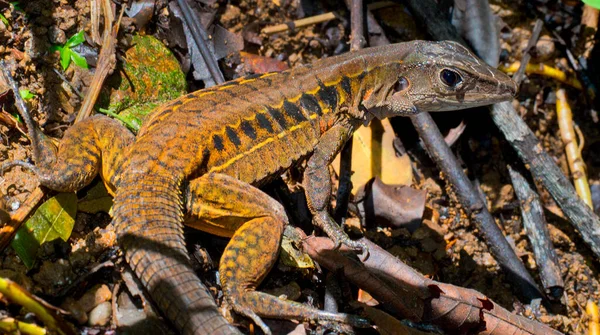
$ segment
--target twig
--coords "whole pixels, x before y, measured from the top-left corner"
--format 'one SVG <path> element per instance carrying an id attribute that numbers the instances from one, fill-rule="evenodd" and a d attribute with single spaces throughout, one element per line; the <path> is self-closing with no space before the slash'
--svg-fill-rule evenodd
<path id="1" fill-rule="evenodd" d="M 218 84 L 222 84 L 225 80 L 222 73 L 219 68 L 217 61 L 214 56 L 210 51 L 207 44 L 208 35 L 200 23 L 200 20 L 193 14 L 192 10 L 186 0 L 176 0 L 184 17 L 185 23 L 188 27 L 194 40 L 214 81 Z"/>
<path id="2" fill-rule="evenodd" d="M 512 79 L 517 83 L 515 84 L 520 85 L 524 75 L 527 64 L 528 65 L 531 58 L 531 51 L 535 46 L 538 40 L 542 30 L 543 26 L 543 20 L 537 19 L 532 32 L 531 38 L 530 38 L 526 47 L 523 51 L 523 55 L 518 69 L 515 73 Z"/>
<path id="3" fill-rule="evenodd" d="M 289 30 L 293 30 L 304 27 L 332 20 L 336 18 L 335 14 L 332 11 L 327 13 L 321 14 L 314 16 L 292 21 L 285 23 L 263 28 L 261 32 L 267 35 L 271 35 L 277 33 L 284 32 Z"/>
<path id="4" fill-rule="evenodd" d="M 564 282 L 562 278 L 560 266 L 550 235 L 539 197 L 532 187 L 531 183 L 523 177 L 524 171 L 515 169 L 511 165 L 507 165 L 508 170 L 516 196 L 519 200 L 521 210 L 523 226 L 531 243 L 536 262 L 540 270 L 539 275 L 546 292 L 553 300 L 558 300 L 562 297 L 564 290 Z"/>
<path id="5" fill-rule="evenodd" d="M 88 91 L 76 118 L 74 122 L 79 122 L 90 116 L 100 92 L 105 79 L 114 69 L 116 65 L 116 46 L 119 23 L 115 23 L 114 17 L 110 0 L 102 0 L 102 6 L 104 17 L 104 26 L 102 46 L 98 59 L 98 64 Z M 122 7 L 120 15 L 123 14 L 124 7 Z"/>
<path id="6" fill-rule="evenodd" d="M 364 21 L 363 0 L 352 0 L 352 3 L 350 7 L 351 11 L 351 30 L 350 47 L 350 51 L 357 51 L 361 49 L 365 46 L 366 42 L 364 35 Z"/>
<path id="7" fill-rule="evenodd" d="M 492 253 L 515 288 L 525 298 L 529 301 L 543 296 L 533 279 L 515 253 L 501 232 L 478 193 L 464 173 L 460 165 L 445 142 L 443 137 L 429 113 L 421 113 L 411 117 L 412 122 L 424 143 L 430 156 L 443 172 L 446 178 L 455 191 L 463 208 L 480 229 Z"/>

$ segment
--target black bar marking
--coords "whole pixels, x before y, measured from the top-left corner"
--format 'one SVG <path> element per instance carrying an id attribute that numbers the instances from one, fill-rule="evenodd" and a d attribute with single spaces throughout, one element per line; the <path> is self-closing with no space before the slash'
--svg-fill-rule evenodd
<path id="1" fill-rule="evenodd" d="M 348 98 L 347 100 L 351 100 L 352 96 L 351 84 L 350 80 L 347 76 L 343 76 L 341 82 L 341 86 L 343 90 Z"/>
<path id="2" fill-rule="evenodd" d="M 265 114 L 258 112 L 257 113 L 256 118 L 260 127 L 270 133 L 274 132 L 273 131 L 272 125 L 270 121 L 268 119 Z"/>
<path id="3" fill-rule="evenodd" d="M 213 135 L 213 141 L 215 149 L 216 149 L 219 151 L 220 151 L 224 150 L 224 147 L 222 138 L 218 135 Z"/>
<path id="4" fill-rule="evenodd" d="M 240 125 L 241 130 L 249 137 L 253 140 L 255 140 L 257 136 L 256 130 L 254 128 L 250 122 L 246 120 L 243 120 Z"/>
<path id="5" fill-rule="evenodd" d="M 320 90 L 317 93 L 319 97 L 320 100 L 326 105 L 334 109 L 337 107 L 338 99 L 338 93 L 335 87 L 333 86 L 326 86 L 322 85 Z"/>
<path id="6" fill-rule="evenodd" d="M 299 101 L 301 107 L 306 110 L 312 114 L 316 113 L 317 115 L 321 116 L 322 114 L 322 110 L 317 99 L 312 95 L 304 93 L 300 98 Z"/>
<path id="7" fill-rule="evenodd" d="M 281 128 L 281 130 L 287 130 L 288 126 L 284 116 L 278 109 L 270 107 L 271 106 L 266 106 L 266 110 L 277 123 L 278 123 Z"/>
<path id="8" fill-rule="evenodd" d="M 241 144 L 241 142 L 235 130 L 228 126 L 226 128 L 226 134 L 229 140 L 233 143 L 235 147 L 239 147 Z"/>
<path id="9" fill-rule="evenodd" d="M 292 103 L 287 100 L 284 100 L 283 104 L 283 108 L 286 113 L 295 121 L 299 123 L 307 120 L 306 116 L 303 114 L 299 107 Z"/>

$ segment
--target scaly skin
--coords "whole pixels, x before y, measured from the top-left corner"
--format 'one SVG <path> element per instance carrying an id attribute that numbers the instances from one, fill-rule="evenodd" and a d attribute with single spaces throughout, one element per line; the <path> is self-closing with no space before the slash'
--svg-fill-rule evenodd
<path id="1" fill-rule="evenodd" d="M 17 164 L 32 168 L 43 185 L 62 191 L 74 191 L 86 185 L 100 169 L 104 181 L 115 193 L 113 221 L 127 261 L 160 308 L 181 332 L 187 334 L 229 334 L 238 333 L 219 313 L 210 295 L 191 269 L 182 234 L 182 223 L 217 235 L 231 237 L 219 266 L 225 297 L 234 311 L 255 321 L 267 333 L 271 333 L 259 317 L 326 320 L 362 326 L 366 321 L 350 315 L 323 312 L 294 302 L 283 300 L 255 290 L 276 261 L 283 230 L 288 221 L 281 205 L 256 188 L 302 159 L 307 159 L 304 177 L 304 187 L 315 224 L 320 227 L 336 242 L 367 251 L 362 245 L 350 240 L 328 214 L 327 207 L 331 189 L 331 180 L 327 166 L 355 129 L 374 118 L 413 114 L 422 111 L 453 110 L 489 104 L 510 99 L 515 92 L 515 85 L 507 76 L 485 65 L 461 46 L 450 42 L 435 43 L 415 41 L 356 52 L 322 60 L 310 66 L 299 67 L 285 72 L 246 77 L 219 86 L 189 94 L 158 108 L 145 124 L 136 140 L 119 124 L 102 116 L 96 116 L 75 125 L 66 133 L 56 153 L 26 116 L 37 163 L 35 167 L 22 162 L 4 163 L 3 169 Z"/>

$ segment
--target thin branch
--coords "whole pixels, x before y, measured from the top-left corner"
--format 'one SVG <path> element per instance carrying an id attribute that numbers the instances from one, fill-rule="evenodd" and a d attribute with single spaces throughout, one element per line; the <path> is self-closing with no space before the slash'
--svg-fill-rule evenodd
<path id="1" fill-rule="evenodd" d="M 531 51 L 535 46 L 538 40 L 542 30 L 543 26 L 543 20 L 537 19 L 532 32 L 531 38 L 530 38 L 526 47 L 523 51 L 523 55 L 520 64 L 519 68 L 513 76 L 513 80 L 515 81 L 518 86 L 522 81 L 525 70 L 531 58 Z"/>
<path id="2" fill-rule="evenodd" d="M 185 23 L 188 27 L 194 40 L 215 83 L 222 84 L 225 80 L 222 73 L 219 68 L 218 63 L 214 56 L 208 48 L 206 40 L 208 39 L 208 35 L 200 23 L 199 19 L 194 15 L 192 10 L 186 0 L 176 0 L 184 17 Z"/>
<path id="3" fill-rule="evenodd" d="M 508 165 L 507 167 L 516 196 L 519 200 L 521 211 L 523 224 L 532 247 L 536 262 L 540 270 L 539 274 L 546 293 L 554 300 L 558 300 L 562 297 L 564 290 L 564 282 L 562 278 L 560 265 L 552 242 L 550 236 L 540 199 L 532 185 L 523 175 L 526 172 Z"/>

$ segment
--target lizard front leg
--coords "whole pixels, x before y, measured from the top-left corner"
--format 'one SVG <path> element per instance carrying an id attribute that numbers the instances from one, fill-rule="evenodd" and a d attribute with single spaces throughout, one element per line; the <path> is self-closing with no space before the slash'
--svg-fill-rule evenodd
<path id="1" fill-rule="evenodd" d="M 368 249 L 365 244 L 351 240 L 343 231 L 340 226 L 333 219 L 328 212 L 328 206 L 332 188 L 331 177 L 328 166 L 333 160 L 335 156 L 341 149 L 344 144 L 349 138 L 352 132 L 352 125 L 345 123 L 340 123 L 327 130 L 321 137 L 312 155 L 309 159 L 305 170 L 303 183 L 309 208 L 313 216 L 313 223 L 320 228 L 335 242 L 338 247 L 342 244 L 346 245 L 354 249 L 360 249 L 364 255 L 368 255 Z"/>
<path id="2" fill-rule="evenodd" d="M 288 220 L 282 205 L 260 190 L 251 185 L 224 174 L 209 173 L 191 181 L 186 192 L 186 225 L 222 236 L 231 236 L 231 240 L 224 251 L 220 262 L 219 271 L 224 294 L 227 301 L 234 311 L 253 320 L 267 334 L 272 334 L 260 317 L 287 319 L 331 321 L 361 326 L 367 326 L 369 322 L 356 316 L 346 314 L 325 312 L 296 302 L 282 299 L 256 290 L 277 260 L 283 232 Z"/>
<path id="3" fill-rule="evenodd" d="M 79 190 L 91 182 L 99 172 L 110 193 L 114 195 L 114 186 L 118 179 L 119 175 L 118 171 L 129 147 L 134 140 L 134 135 L 117 121 L 102 115 L 95 115 L 74 125 L 66 131 L 57 148 L 34 126 L 29 127 L 29 136 L 32 141 L 35 165 L 20 161 L 11 161 L 3 163 L 0 167 L 0 174 L 14 166 L 22 166 L 34 172 L 41 185 L 57 191 L 72 192 Z"/>

